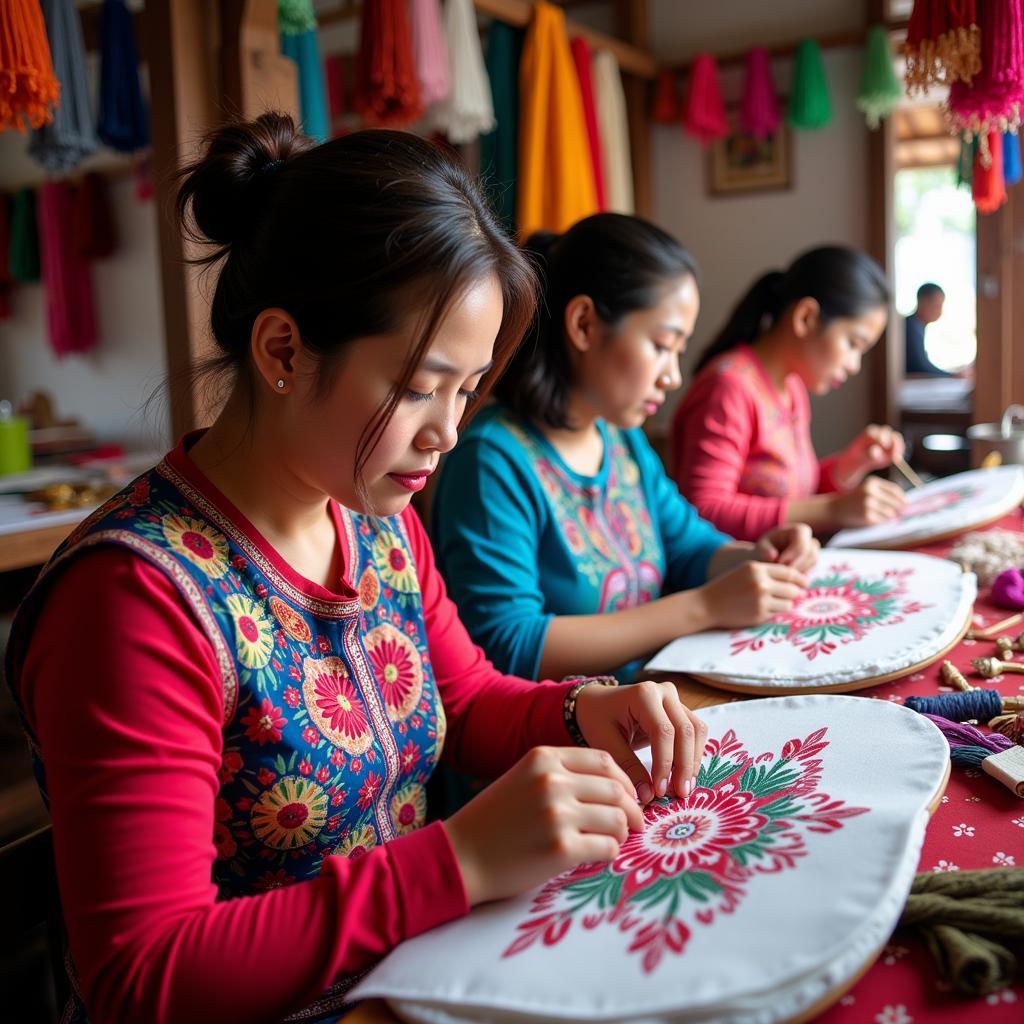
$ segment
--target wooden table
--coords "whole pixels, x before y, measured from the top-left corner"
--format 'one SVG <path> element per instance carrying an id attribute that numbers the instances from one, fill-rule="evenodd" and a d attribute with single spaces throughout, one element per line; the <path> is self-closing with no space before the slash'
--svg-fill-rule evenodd
<path id="1" fill-rule="evenodd" d="M 90 510 L 76 510 L 76 518 L 72 521 L 4 534 L 0 532 L 0 572 L 44 564 L 55 549 Z"/>

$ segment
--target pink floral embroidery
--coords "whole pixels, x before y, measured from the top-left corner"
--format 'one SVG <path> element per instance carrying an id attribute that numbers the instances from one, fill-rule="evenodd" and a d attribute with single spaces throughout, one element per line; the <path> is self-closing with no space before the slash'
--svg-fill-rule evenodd
<path id="1" fill-rule="evenodd" d="M 661 799 L 645 809 L 646 829 L 628 837 L 615 861 L 609 864 L 584 864 L 550 881 L 533 900 L 529 917 L 503 955 L 512 956 L 538 943 L 555 946 L 576 926 L 587 930 L 610 925 L 629 938 L 628 952 L 640 956 L 643 973 L 651 974 L 667 954 L 682 955 L 694 927 L 711 925 L 716 913 L 732 913 L 743 899 L 753 878 L 790 869 L 808 853 L 804 833 L 829 833 L 842 828 L 845 820 L 868 812 L 868 808 L 847 806 L 819 790 L 827 729 L 821 728 L 803 739 L 789 739 L 778 755 L 770 752 L 751 757 L 731 729 L 718 740 L 709 741 L 694 793 L 686 800 Z"/>
<path id="2" fill-rule="evenodd" d="M 281 707 L 276 707 L 269 698 L 263 698 L 258 708 L 254 706 L 250 707 L 247 713 L 241 722 L 249 739 L 261 746 L 269 742 L 277 742 L 281 740 L 282 734 L 282 729 L 286 723 Z"/>
<path id="3" fill-rule="evenodd" d="M 791 643 L 807 656 L 808 660 L 834 652 L 838 645 L 859 641 L 874 627 L 902 623 L 907 615 L 917 613 L 931 606 L 904 599 L 907 592 L 907 582 L 914 569 L 886 571 L 881 578 L 869 579 L 858 577 L 846 566 L 834 566 L 830 575 L 811 580 L 809 587 L 795 601 L 790 611 L 776 615 L 765 624 L 733 632 L 730 653 L 734 656 L 746 651 L 760 651 L 766 643 Z"/>
<path id="4" fill-rule="evenodd" d="M 903 519 L 913 518 L 938 511 L 959 507 L 980 493 L 980 488 L 968 486 L 942 492 L 930 494 L 916 500 L 911 499 L 904 508 L 902 514 Z"/>

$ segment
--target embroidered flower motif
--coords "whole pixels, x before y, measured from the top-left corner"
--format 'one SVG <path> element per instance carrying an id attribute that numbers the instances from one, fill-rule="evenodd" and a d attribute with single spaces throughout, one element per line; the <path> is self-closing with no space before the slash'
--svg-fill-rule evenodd
<path id="1" fill-rule="evenodd" d="M 402 721 L 411 714 L 422 694 L 423 676 L 422 666 L 418 651 L 410 639 L 390 624 L 381 624 L 368 632 L 364 638 L 364 643 L 377 685 L 384 700 L 388 716 L 391 721 Z"/>
<path id="2" fill-rule="evenodd" d="M 373 546 L 374 560 L 381 579 L 387 585 L 402 593 L 417 593 L 419 589 L 415 567 L 397 536 L 388 530 L 381 530 L 376 536 Z"/>
<path id="3" fill-rule="evenodd" d="M 297 880 L 282 869 L 278 869 L 273 872 L 266 872 L 256 881 L 256 887 L 258 891 L 269 891 L 273 889 L 282 888 L 294 883 Z"/>
<path id="4" fill-rule="evenodd" d="M 286 719 L 282 715 L 282 709 L 274 705 L 270 698 L 263 698 L 258 706 L 251 706 L 241 721 L 249 740 L 262 746 L 269 742 L 279 742 L 282 737 L 282 729 L 286 723 Z"/>
<path id="5" fill-rule="evenodd" d="M 813 661 L 818 655 L 830 655 L 838 645 L 859 641 L 874 627 L 902 623 L 906 615 L 920 612 L 929 607 L 913 601 L 900 602 L 906 593 L 906 573 L 885 575 L 877 580 L 845 574 L 837 568 L 831 575 L 812 580 L 809 587 L 796 599 L 788 612 L 777 614 L 763 624 L 732 633 L 731 655 L 761 650 L 766 642 L 777 643 L 787 642 L 795 646 Z"/>
<path id="6" fill-rule="evenodd" d="M 1001 866 L 1015 866 L 1015 859 L 1014 855 L 1006 853 L 1002 851 L 998 851 L 993 856 L 992 860 L 994 864 Z"/>
<path id="7" fill-rule="evenodd" d="M 642 539 L 634 515 L 626 502 L 618 501 L 615 507 L 623 529 L 630 556 L 634 558 L 639 556 L 643 547 Z"/>
<path id="8" fill-rule="evenodd" d="M 628 836 L 614 862 L 583 864 L 551 880 L 531 899 L 530 916 L 516 927 L 517 935 L 503 954 L 512 957 L 536 944 L 557 945 L 574 926 L 589 930 L 605 924 L 626 936 L 629 953 L 640 957 L 642 972 L 650 975 L 666 955 L 683 955 L 694 926 L 711 924 L 716 913 L 732 913 L 744 898 L 749 883 L 758 876 L 792 869 L 807 852 L 803 832 L 828 833 L 841 829 L 848 818 L 867 813 L 868 808 L 848 806 L 818 790 L 827 742 L 824 727 L 803 738 L 788 739 L 778 755 L 767 751 L 753 759 L 731 729 L 720 739 L 709 739 L 695 792 L 686 800 L 663 798 L 645 807 L 646 828 Z"/>
<path id="9" fill-rule="evenodd" d="M 924 515 L 957 507 L 963 504 L 980 492 L 980 489 L 968 486 L 932 494 L 908 501 L 901 514 L 901 518 L 905 519 L 918 517 Z"/>
<path id="10" fill-rule="evenodd" d="M 357 801 L 357 805 L 360 809 L 365 810 L 369 808 L 375 800 L 379 790 L 382 777 L 370 771 L 367 776 L 365 781 L 359 792 L 359 797 Z"/>
<path id="11" fill-rule="evenodd" d="M 326 820 L 328 801 L 326 793 L 315 783 L 307 779 L 294 776 L 286 776 L 276 785 L 262 794 L 252 808 L 251 821 L 254 832 L 266 846 L 276 849 L 295 849 L 311 841 L 322 829 Z"/>
<path id="12" fill-rule="evenodd" d="M 377 836 L 372 825 L 366 824 L 350 831 L 334 851 L 336 855 L 355 860 L 362 856 L 377 845 Z"/>
<path id="13" fill-rule="evenodd" d="M 223 754 L 221 767 L 218 773 L 218 780 L 223 784 L 231 782 L 235 776 L 243 767 L 243 760 L 239 752 L 234 750 L 228 750 Z"/>
<path id="14" fill-rule="evenodd" d="M 369 612 L 376 606 L 380 595 L 380 586 L 377 574 L 372 567 L 367 566 L 360 578 L 358 586 L 358 593 L 360 606 L 364 612 Z"/>
<path id="15" fill-rule="evenodd" d="M 269 662 L 274 647 L 273 633 L 270 623 L 260 606 L 249 598 L 241 594 L 231 594 L 225 600 L 225 604 L 234 621 L 237 657 L 244 666 L 251 669 L 261 669 Z"/>
<path id="16" fill-rule="evenodd" d="M 393 821 L 399 835 L 409 833 L 422 826 L 425 820 L 427 807 L 425 787 L 416 783 L 410 783 L 394 794 L 391 800 L 391 813 Z"/>
<path id="17" fill-rule="evenodd" d="M 231 858 L 237 853 L 237 844 L 227 824 L 223 822 L 218 821 L 214 823 L 214 842 L 217 852 L 217 859 L 226 860 Z"/>
<path id="18" fill-rule="evenodd" d="M 220 532 L 203 521 L 173 513 L 163 517 L 161 521 L 162 532 L 172 549 L 198 567 L 211 579 L 221 578 L 228 570 L 228 542 Z"/>
<path id="19" fill-rule="evenodd" d="M 584 541 L 577 524 L 569 519 L 564 519 L 560 525 L 561 533 L 565 539 L 570 551 L 574 555 L 579 555 L 584 551 L 585 547 Z"/>
<path id="20" fill-rule="evenodd" d="M 954 836 L 959 837 L 965 836 L 969 837 L 973 837 L 975 833 L 975 827 L 968 825 L 965 823 L 961 823 L 952 827 Z"/>
<path id="21" fill-rule="evenodd" d="M 401 770 L 405 773 L 410 773 L 418 761 L 420 754 L 420 750 L 414 740 L 407 740 L 401 751 Z"/>
<path id="22" fill-rule="evenodd" d="M 312 635 L 309 625 L 298 612 L 277 596 L 272 596 L 269 601 L 270 610 L 274 617 L 288 636 L 301 643 L 307 643 L 311 641 Z"/>
<path id="23" fill-rule="evenodd" d="M 305 706 L 311 718 L 320 731 L 333 744 L 351 755 L 363 754 L 371 744 L 372 738 L 365 709 L 343 661 L 339 658 L 331 656 L 321 659 L 306 658 L 303 662 L 303 697 Z"/>

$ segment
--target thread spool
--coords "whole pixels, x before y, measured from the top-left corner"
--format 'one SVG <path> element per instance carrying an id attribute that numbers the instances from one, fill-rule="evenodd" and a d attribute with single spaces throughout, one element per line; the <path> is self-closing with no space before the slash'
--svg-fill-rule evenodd
<path id="1" fill-rule="evenodd" d="M 937 695 L 933 697 L 923 696 L 908 696 L 904 703 L 907 708 L 922 714 L 936 716 L 955 722 L 978 721 L 987 721 L 1001 714 L 1004 708 L 1002 695 L 994 690 L 972 689 L 968 691 Z"/>

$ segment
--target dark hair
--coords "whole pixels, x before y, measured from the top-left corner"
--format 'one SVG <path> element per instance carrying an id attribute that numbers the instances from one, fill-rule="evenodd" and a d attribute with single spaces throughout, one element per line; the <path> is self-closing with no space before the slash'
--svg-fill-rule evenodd
<path id="1" fill-rule="evenodd" d="M 220 353 L 201 367 L 202 372 L 232 371 L 234 380 L 251 386 L 250 340 L 253 321 L 264 308 L 281 307 L 295 319 L 304 346 L 317 355 L 322 370 L 317 391 L 328 392 L 334 359 L 351 340 L 395 331 L 408 313 L 422 307 L 421 331 L 395 389 L 359 438 L 356 457 L 356 482 L 449 307 L 466 287 L 492 274 L 499 280 L 505 309 L 494 352 L 494 365 L 480 389 L 483 394 L 511 356 L 534 315 L 537 286 L 531 267 L 501 228 L 465 168 L 439 147 L 412 134 L 387 130 L 361 131 L 318 145 L 298 132 L 290 115 L 267 112 L 253 121 L 228 124 L 210 133 L 202 156 L 183 170 L 176 210 L 186 237 L 213 249 L 193 262 L 207 264 L 223 260 L 212 302 L 212 328 Z"/>
<path id="2" fill-rule="evenodd" d="M 822 325 L 834 319 L 856 317 L 873 308 L 888 305 L 890 298 L 889 285 L 883 270 L 872 258 L 857 250 L 839 246 L 828 246 L 809 250 L 798 257 L 785 272 L 772 270 L 759 278 L 733 310 L 728 321 L 698 361 L 696 371 L 700 370 L 713 359 L 743 342 L 752 342 L 779 319 L 783 313 L 802 298 L 811 297 L 819 303 Z"/>
<path id="3" fill-rule="evenodd" d="M 917 299 L 919 302 L 923 299 L 927 299 L 937 295 L 945 297 L 945 292 L 938 284 L 931 282 L 925 282 L 917 289 Z"/>
<path id="4" fill-rule="evenodd" d="M 581 220 L 561 235 L 538 231 L 527 240 L 524 247 L 537 264 L 543 283 L 543 297 L 534 327 L 495 386 L 495 394 L 524 418 L 559 428 L 569 428 L 568 403 L 572 380 L 572 368 L 564 328 L 564 314 L 570 299 L 580 295 L 589 296 L 601 321 L 614 330 L 629 313 L 657 304 L 660 290 L 670 281 L 684 275 L 697 276 L 697 267 L 689 251 L 664 230 L 640 218 L 604 212 Z"/>

